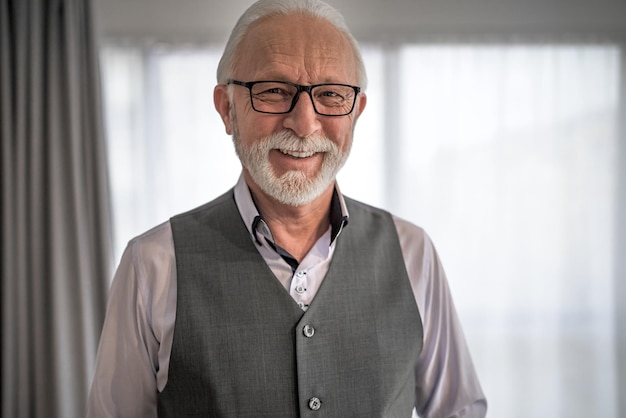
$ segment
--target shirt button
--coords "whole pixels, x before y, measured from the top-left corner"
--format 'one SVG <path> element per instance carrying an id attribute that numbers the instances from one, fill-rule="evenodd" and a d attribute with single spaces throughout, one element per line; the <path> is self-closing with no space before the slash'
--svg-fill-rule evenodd
<path id="1" fill-rule="evenodd" d="M 299 294 L 301 294 L 305 292 L 306 290 L 303 286 L 299 285 L 295 287 L 295 291 Z"/>
<path id="2" fill-rule="evenodd" d="M 303 327 L 303 333 L 305 337 L 310 338 L 314 335 L 315 331 L 314 327 L 308 324 Z"/>
<path id="3" fill-rule="evenodd" d="M 313 397 L 309 399 L 309 401 L 308 405 L 311 410 L 316 411 L 320 409 L 321 405 L 321 401 L 320 399 L 316 397 Z"/>
<path id="4" fill-rule="evenodd" d="M 298 306 L 302 309 L 306 306 L 303 302 L 298 302 Z"/>
<path id="5" fill-rule="evenodd" d="M 300 278 L 304 276 L 305 273 L 306 275 L 306 273 L 302 271 L 298 271 L 296 274 L 296 276 Z"/>

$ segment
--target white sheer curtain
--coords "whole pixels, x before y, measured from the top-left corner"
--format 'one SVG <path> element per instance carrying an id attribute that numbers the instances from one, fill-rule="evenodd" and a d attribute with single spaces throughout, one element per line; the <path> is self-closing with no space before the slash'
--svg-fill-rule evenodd
<path id="1" fill-rule="evenodd" d="M 190 48 L 165 49 L 157 46 L 145 47 L 118 46 L 104 49 L 103 54 L 109 147 L 111 155 L 110 166 L 115 226 L 116 258 L 120 256 L 127 241 L 135 235 L 179 212 L 198 206 L 225 191 L 236 182 L 239 172 L 239 164 L 219 116 L 214 109 L 212 100 L 215 70 L 221 51 L 213 48 L 200 49 Z"/>
<path id="2" fill-rule="evenodd" d="M 396 152 L 398 191 L 393 203 L 399 213 L 425 226 L 439 247 L 491 406 L 491 417 L 617 417 L 613 304 L 615 207 L 620 63 L 619 48 L 606 45 L 555 45 L 551 46 L 407 46 L 398 51 L 399 63 L 401 137 Z"/>
<path id="3" fill-rule="evenodd" d="M 618 396 L 614 329 L 616 325 L 612 293 L 615 285 L 615 241 L 617 171 L 618 127 L 620 72 L 620 47 L 608 44 L 560 44 L 550 45 L 423 45 L 366 46 L 364 50 L 370 81 L 368 106 L 357 127 L 352 156 L 340 177 L 341 189 L 348 195 L 386 208 L 426 228 L 433 238 L 443 260 L 481 380 L 490 402 L 490 417 L 618 417 Z M 234 184 L 240 167 L 211 102 L 214 74 L 221 48 L 111 46 L 104 51 L 107 109 L 118 257 L 127 239 L 175 213 L 209 200 Z"/>

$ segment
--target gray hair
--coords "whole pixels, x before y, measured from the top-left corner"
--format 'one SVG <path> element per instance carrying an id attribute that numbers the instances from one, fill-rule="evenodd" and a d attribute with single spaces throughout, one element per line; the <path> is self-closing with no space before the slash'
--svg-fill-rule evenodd
<path id="1" fill-rule="evenodd" d="M 365 90 L 367 83 L 367 78 L 364 63 L 356 40 L 348 28 L 342 15 L 338 10 L 321 0 L 259 0 L 249 7 L 238 20 L 229 37 L 217 69 L 217 80 L 219 84 L 225 84 L 234 71 L 235 60 L 238 47 L 252 24 L 262 18 L 279 15 L 285 15 L 296 12 L 327 20 L 346 36 L 353 50 L 357 68 L 357 79 L 361 88 Z"/>

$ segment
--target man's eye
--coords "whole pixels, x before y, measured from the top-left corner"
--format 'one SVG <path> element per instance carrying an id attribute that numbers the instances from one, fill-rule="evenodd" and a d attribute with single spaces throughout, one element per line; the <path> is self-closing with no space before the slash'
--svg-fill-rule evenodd
<path id="1" fill-rule="evenodd" d="M 342 91 L 334 89 L 325 89 L 320 91 L 316 93 L 316 100 L 326 105 L 340 105 L 349 100 L 347 91 Z"/>
<path id="2" fill-rule="evenodd" d="M 279 87 L 268 87 L 270 88 L 265 88 L 255 93 L 255 97 L 265 100 L 281 100 L 290 99 L 292 96 L 291 92 L 283 88 Z"/>

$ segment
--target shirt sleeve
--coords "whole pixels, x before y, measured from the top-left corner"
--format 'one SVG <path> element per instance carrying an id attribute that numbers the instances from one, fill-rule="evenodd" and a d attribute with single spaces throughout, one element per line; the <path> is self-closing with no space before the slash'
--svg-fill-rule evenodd
<path id="1" fill-rule="evenodd" d="M 91 418 L 120 417 L 157 417 L 157 375 L 159 367 L 159 352 L 162 335 L 161 325 L 162 319 L 153 317 L 161 315 L 159 307 L 164 305 L 163 298 L 167 297 L 167 276 L 170 272 L 173 258 L 167 251 L 163 251 L 159 241 L 159 230 L 156 229 L 131 241 L 125 251 L 115 274 L 108 298 L 107 309 L 96 360 L 94 375 L 88 401 L 87 416 Z"/>
<path id="2" fill-rule="evenodd" d="M 416 410 L 421 418 L 454 418 L 458 417 L 481 418 L 486 417 L 487 403 L 479 382 L 454 305 L 446 277 L 437 253 L 428 235 L 420 228 L 406 221 L 395 219 L 408 274 L 420 313 L 424 335 L 424 345 L 416 364 Z"/>

